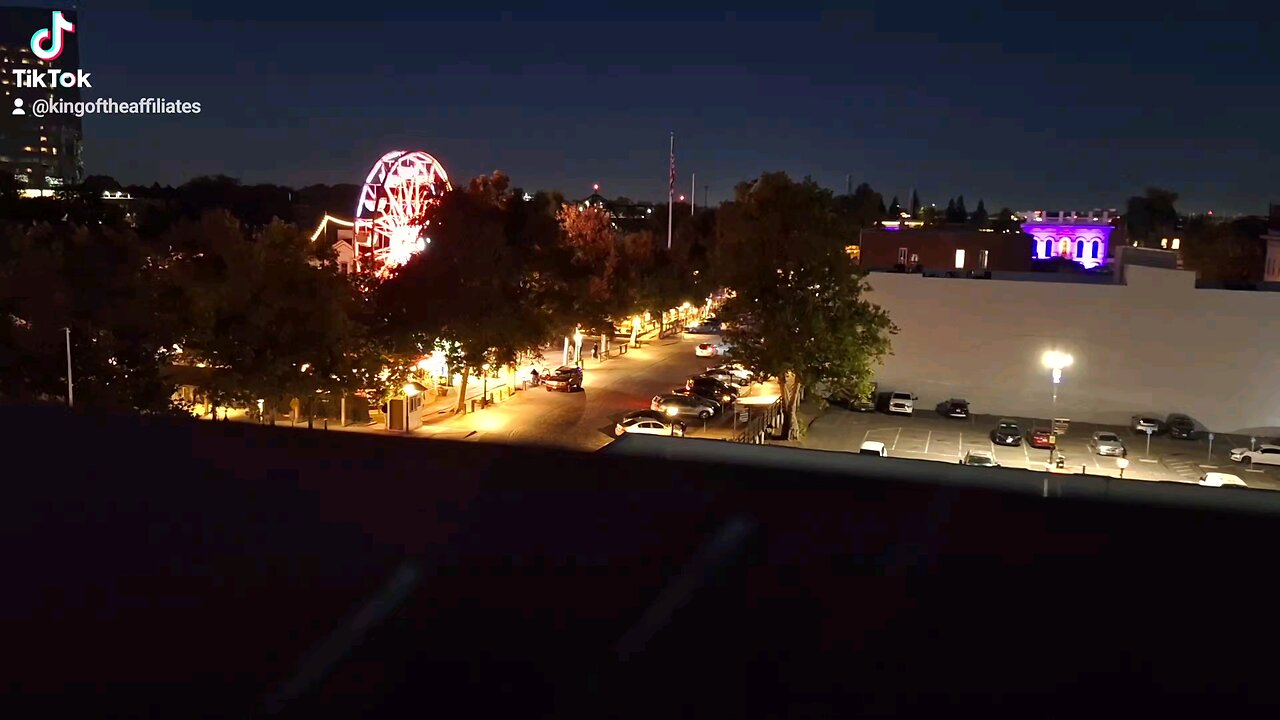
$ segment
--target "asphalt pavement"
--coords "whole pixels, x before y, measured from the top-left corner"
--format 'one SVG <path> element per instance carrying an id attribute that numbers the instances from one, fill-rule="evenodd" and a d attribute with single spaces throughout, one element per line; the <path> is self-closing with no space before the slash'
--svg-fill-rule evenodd
<path id="1" fill-rule="evenodd" d="M 810 425 L 803 447 L 855 453 L 864 441 L 884 441 L 890 457 L 958 463 L 969 450 L 990 451 L 1001 466 L 1043 471 L 1049 461 L 1050 450 L 1033 448 L 1024 441 L 1020 446 L 999 446 L 991 442 L 991 432 L 1003 416 L 979 414 L 963 420 L 944 417 L 932 407 L 918 407 L 912 417 L 891 415 L 881 412 L 859 413 L 832 406 Z M 1117 458 L 1098 456 L 1087 448 L 1092 433 L 1101 429 L 1116 432 L 1125 443 L 1129 463 L 1122 476 L 1127 479 L 1195 483 L 1204 472 L 1215 471 L 1239 475 L 1249 486 L 1280 491 L 1280 468 L 1247 469 L 1227 458 L 1230 448 L 1248 444 L 1247 439 L 1215 437 L 1211 455 L 1207 436 L 1181 441 L 1162 434 L 1153 436 L 1147 450 L 1147 436 L 1125 427 L 1072 423 L 1065 435 L 1058 438 L 1058 449 L 1066 457 L 1067 472 L 1122 477 Z M 1046 419 L 1014 417 L 1025 433 L 1034 426 L 1048 424 Z"/>
<path id="2" fill-rule="evenodd" d="M 678 335 L 670 338 L 649 340 L 621 356 L 599 361 L 584 359 L 583 390 L 572 392 L 547 392 L 542 386 L 521 391 L 509 399 L 491 407 L 424 427 L 419 433 L 444 439 L 548 445 L 593 452 L 613 441 L 615 424 L 626 412 L 648 408 L 653 397 L 684 385 L 688 377 L 718 363 L 715 358 L 695 357 L 694 348 L 710 336 Z M 708 422 L 706 429 L 696 420 L 688 420 L 688 436 L 727 436 L 733 419 L 725 414 Z"/>

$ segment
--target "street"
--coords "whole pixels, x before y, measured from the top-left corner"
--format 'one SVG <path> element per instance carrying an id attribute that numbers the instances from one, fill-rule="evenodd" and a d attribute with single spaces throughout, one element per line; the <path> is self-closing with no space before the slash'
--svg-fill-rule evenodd
<path id="1" fill-rule="evenodd" d="M 859 413 L 831 406 L 810 427 L 802 447 L 826 450 L 856 452 L 864 440 L 885 442 L 890 457 L 958 463 L 969 450 L 990 451 L 1001 466 L 1042 471 L 1049 461 L 1049 450 L 1033 448 L 1026 444 L 1011 447 L 992 444 L 989 434 L 1002 416 L 976 415 L 964 420 L 943 417 L 932 408 L 918 407 L 913 416 L 892 416 L 881 412 Z M 1148 455 L 1145 434 L 1134 434 L 1130 428 L 1072 423 L 1066 435 L 1058 439 L 1058 447 L 1066 459 L 1066 470 L 1093 475 L 1121 477 L 1116 458 L 1098 456 L 1087 449 L 1091 434 L 1098 430 L 1115 431 L 1125 443 L 1129 463 L 1122 476 L 1127 479 L 1194 483 L 1206 470 L 1237 474 L 1251 487 L 1280 490 L 1280 468 L 1271 467 L 1248 470 L 1227 458 L 1230 448 L 1248 444 L 1248 439 L 1216 437 L 1210 457 L 1208 439 L 1179 440 L 1163 435 L 1152 436 Z M 1047 421 L 1015 417 L 1024 432 Z"/>
<path id="2" fill-rule="evenodd" d="M 490 441 L 548 445 L 594 452 L 613 440 L 615 423 L 625 412 L 648 408 L 652 397 L 684 385 L 688 377 L 718 363 L 717 358 L 698 358 L 693 353 L 698 342 L 706 342 L 706 336 L 678 336 L 649 340 L 621 356 L 601 361 L 592 360 L 585 351 L 583 389 L 574 393 L 548 392 L 541 387 L 518 392 L 510 399 L 474 413 L 429 422 L 415 434 L 445 439 Z M 726 414 L 709 421 L 707 430 L 718 436 L 728 433 L 718 431 L 732 427 L 732 419 Z M 706 436 L 701 423 L 692 420 L 687 423 L 689 436 Z"/>

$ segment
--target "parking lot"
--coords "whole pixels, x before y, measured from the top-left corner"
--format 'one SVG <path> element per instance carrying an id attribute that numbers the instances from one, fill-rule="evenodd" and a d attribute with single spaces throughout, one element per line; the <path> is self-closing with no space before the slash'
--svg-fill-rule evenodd
<path id="1" fill-rule="evenodd" d="M 864 441 L 884 442 L 890 457 L 958 463 L 966 452 L 976 450 L 991 452 L 1000 466 L 1043 471 L 1049 462 L 1050 450 L 1032 448 L 1026 442 L 1010 447 L 992 444 L 990 433 L 1002 416 L 976 415 L 964 420 L 943 417 L 932 408 L 917 407 L 914 416 L 891 416 L 882 412 L 860 413 L 830 406 L 810 427 L 803 446 L 817 449 L 856 452 Z M 1126 444 L 1128 464 L 1123 478 L 1150 481 L 1196 482 L 1203 473 L 1211 470 L 1236 474 L 1252 487 L 1280 490 L 1280 468 L 1248 470 L 1228 459 L 1230 448 L 1249 445 L 1249 438 L 1215 436 L 1211 456 L 1207 437 L 1181 441 L 1162 435 L 1152 436 L 1148 454 L 1146 434 L 1134 434 L 1130 428 L 1072 422 L 1065 436 L 1059 437 L 1058 447 L 1066 460 L 1066 472 L 1122 477 L 1117 458 L 1097 456 L 1087 448 L 1091 434 L 1101 429 L 1116 432 Z M 1015 418 L 1024 432 L 1037 425 L 1047 425 L 1047 419 Z"/>

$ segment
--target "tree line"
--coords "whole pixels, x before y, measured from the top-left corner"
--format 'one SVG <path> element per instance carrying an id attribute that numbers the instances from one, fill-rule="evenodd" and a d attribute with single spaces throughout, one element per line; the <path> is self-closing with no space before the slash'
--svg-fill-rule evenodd
<path id="1" fill-rule="evenodd" d="M 506 366 L 575 331 L 606 336 L 634 315 L 701 301 L 720 287 L 736 293 L 722 310 L 740 361 L 783 382 L 789 433 L 799 433 L 799 397 L 815 384 L 865 391 L 875 364 L 888 350 L 892 323 L 864 297 L 865 279 L 845 249 L 877 214 L 880 197 L 863 184 L 852 196 L 837 196 L 813 182 L 770 173 L 738 187 L 734 199 L 716 208 L 676 213 L 672 246 L 667 250 L 665 208 L 643 223 L 620 230 L 606 210 L 566 202 L 557 192 L 528 195 L 501 173 L 477 178 L 445 195 L 431 214 L 431 244 L 387 278 L 341 274 L 329 245 L 311 242 L 308 224 L 329 211 L 324 196 L 346 208 L 345 189 L 300 192 L 245 188 L 229 178 L 202 178 L 151 198 L 127 218 L 101 199 L 100 180 L 38 201 L 0 197 L 0 397 L 12 401 L 62 401 L 66 392 L 66 331 L 70 330 L 76 405 L 149 412 L 188 411 L 171 398 L 176 385 L 195 384 L 215 407 L 279 408 L 300 397 L 310 418 L 317 402 L 363 390 L 375 404 L 404 386 L 423 356 L 441 350 L 464 383 L 481 371 Z"/>

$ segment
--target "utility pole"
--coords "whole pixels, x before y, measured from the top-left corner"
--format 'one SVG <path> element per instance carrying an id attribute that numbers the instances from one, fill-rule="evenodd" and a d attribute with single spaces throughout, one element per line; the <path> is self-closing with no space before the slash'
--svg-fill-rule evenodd
<path id="1" fill-rule="evenodd" d="M 675 174 L 674 141 L 674 132 L 671 132 L 670 139 L 670 173 L 668 213 L 668 235 L 667 250 L 671 251 L 672 239 L 673 218 L 674 196 Z"/>
<path id="2" fill-rule="evenodd" d="M 696 198 L 696 173 L 691 173 L 691 191 L 690 196 L 691 216 L 695 216 Z"/>
<path id="3" fill-rule="evenodd" d="M 68 402 L 68 407 L 73 407 L 74 403 L 73 398 L 73 390 L 72 367 L 71 350 L 70 327 L 65 327 L 67 365 L 67 380 Z"/>
<path id="4" fill-rule="evenodd" d="M 704 185 L 704 203 L 703 207 L 705 208 L 709 207 L 708 203 L 709 185 Z"/>

